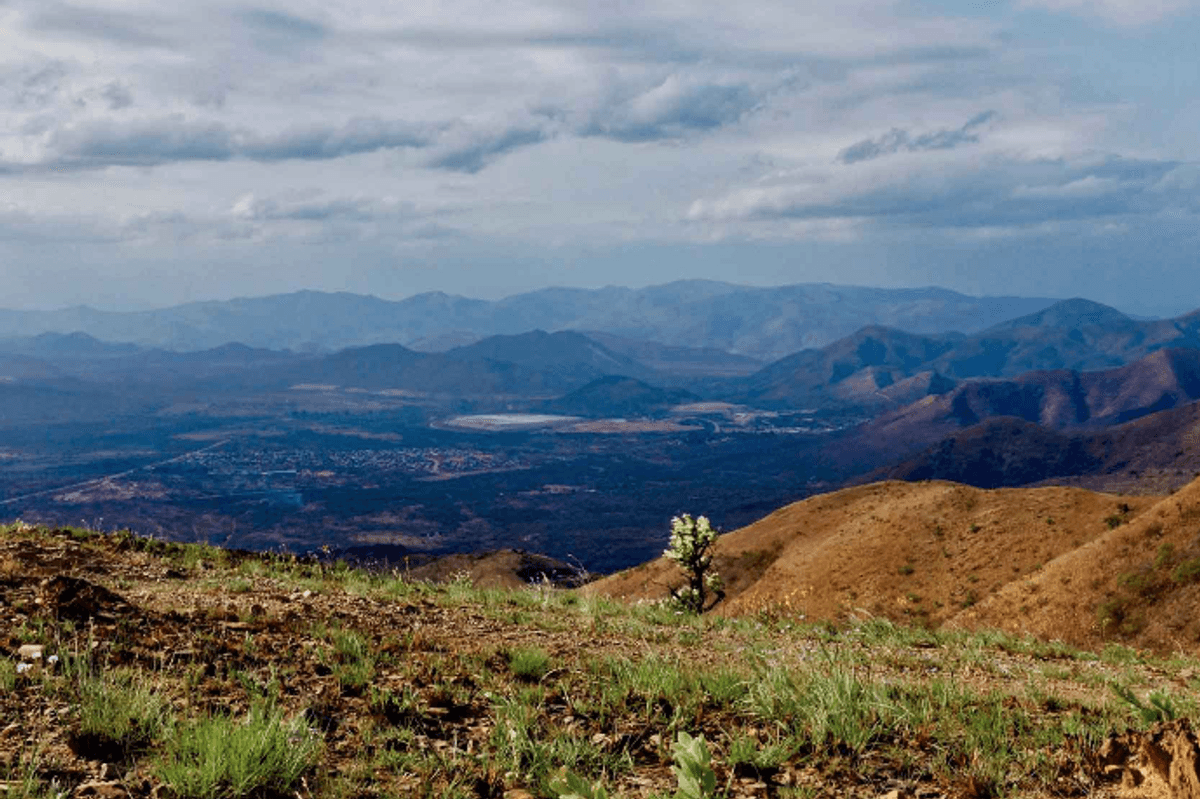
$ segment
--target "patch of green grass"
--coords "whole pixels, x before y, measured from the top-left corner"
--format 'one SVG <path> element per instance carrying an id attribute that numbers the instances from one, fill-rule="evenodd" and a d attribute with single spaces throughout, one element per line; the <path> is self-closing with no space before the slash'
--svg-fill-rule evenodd
<path id="1" fill-rule="evenodd" d="M 205 718 L 182 727 L 170 741 L 164 758 L 157 767 L 157 774 L 179 799 L 238 799 L 268 792 L 290 794 L 302 775 L 318 761 L 322 747 L 321 740 L 307 729 L 301 715 L 286 721 L 281 711 L 260 706 L 252 709 L 246 718 L 240 721 L 224 716 Z"/>
<path id="2" fill-rule="evenodd" d="M 123 670 L 85 677 L 78 686 L 78 711 L 79 723 L 78 738 L 82 746 L 96 755 L 96 759 L 116 760 L 129 758 L 150 748 L 168 732 L 172 719 L 171 706 L 164 696 L 149 683 L 144 674 Z"/>
<path id="3" fill-rule="evenodd" d="M 13 757 L 0 759 L 0 782 L 5 785 L 4 796 L 8 799 L 58 799 L 66 794 L 56 781 L 44 782 L 38 777 L 41 760 L 40 754 L 36 749 L 31 752 L 22 747 L 21 752 L 11 753 Z"/>
<path id="4" fill-rule="evenodd" d="M 508 664 L 510 672 L 519 679 L 530 681 L 537 681 L 545 677 L 551 668 L 551 659 L 549 654 L 542 649 L 535 647 L 522 647 L 511 650 L 508 657 Z"/>
<path id="5" fill-rule="evenodd" d="M 551 783 L 562 768 L 585 774 L 618 773 L 629 769 L 633 765 L 627 754 L 610 755 L 590 741 L 549 724 L 541 712 L 542 695 L 538 690 L 525 688 L 512 695 L 495 699 L 493 703 L 494 730 L 491 737 L 493 765 L 496 770 L 516 776 L 519 782 L 543 792 L 549 791 Z"/>
<path id="6" fill-rule="evenodd" d="M 327 636 L 333 648 L 330 666 L 343 692 L 354 695 L 361 694 L 375 677 L 376 671 L 376 659 L 371 646 L 365 638 L 357 631 L 338 628 L 334 628 L 327 631 Z"/>
<path id="7" fill-rule="evenodd" d="M 1175 566 L 1171 573 L 1171 577 L 1174 582 L 1178 584 L 1187 584 L 1195 582 L 1200 579 L 1200 558 L 1192 558 L 1182 562 Z"/>
<path id="8" fill-rule="evenodd" d="M 1165 542 L 1159 546 L 1153 565 L 1154 569 L 1161 569 L 1169 564 L 1174 557 L 1175 553 L 1174 547 L 1170 542 Z"/>

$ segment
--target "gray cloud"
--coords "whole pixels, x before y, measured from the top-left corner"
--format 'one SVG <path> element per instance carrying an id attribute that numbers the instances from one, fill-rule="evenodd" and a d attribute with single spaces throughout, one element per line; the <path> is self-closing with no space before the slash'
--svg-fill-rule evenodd
<path id="1" fill-rule="evenodd" d="M 415 212 L 411 203 L 384 202 L 371 198 L 359 197 L 349 198 L 345 197 L 327 198 L 322 197 L 257 199 L 252 196 L 246 196 L 233 207 L 232 212 L 235 217 L 250 221 L 275 221 L 322 222 L 338 220 L 356 222 L 366 222 L 384 218 L 403 218 L 415 216 Z"/>
<path id="2" fill-rule="evenodd" d="M 267 53 L 296 56 L 310 58 L 315 47 L 330 34 L 330 30 L 323 24 L 295 15 L 267 9 L 255 8 L 240 13 L 240 19 L 247 25 L 254 46 Z"/>
<path id="3" fill-rule="evenodd" d="M 42 169 L 91 169 L 114 165 L 153 166 L 176 161 L 223 161 L 239 158 L 263 162 L 290 160 L 325 160 L 386 149 L 426 147 L 433 141 L 434 132 L 425 126 L 394 120 L 371 118 L 354 119 L 339 127 L 328 126 L 289 130 L 273 136 L 262 136 L 246 131 L 234 131 L 217 122 L 187 120 L 180 115 L 153 120 L 127 121 L 101 120 L 64 127 L 52 132 L 48 141 L 52 156 L 35 167 Z"/>
<path id="4" fill-rule="evenodd" d="M 518 126 L 492 134 L 469 136 L 467 142 L 450 146 L 426 162 L 430 167 L 473 174 L 480 171 L 497 158 L 513 150 L 545 141 L 549 135 L 544 129 L 532 126 Z"/>
<path id="5" fill-rule="evenodd" d="M 98 168 L 111 165 L 151 166 L 173 161 L 226 160 L 233 157 L 238 150 L 234 135 L 221 123 L 189 121 L 177 116 L 153 121 L 121 122 L 113 120 L 100 120 L 61 128 L 50 135 L 49 146 L 55 156 L 46 166 L 50 168 Z"/>
<path id="6" fill-rule="evenodd" d="M 128 107 L 133 104 L 133 96 L 129 89 L 125 86 L 115 81 L 107 84 L 101 91 L 101 95 L 107 103 L 110 110 L 120 110 Z"/>
<path id="7" fill-rule="evenodd" d="M 961 145 L 980 142 L 977 130 L 998 116 L 997 112 L 989 110 L 975 116 L 960 128 L 952 130 L 940 130 L 915 136 L 906 130 L 895 128 L 875 139 L 866 139 L 842 150 L 836 159 L 845 165 L 870 160 L 903 151 L 912 152 L 952 149 Z"/>
<path id="8" fill-rule="evenodd" d="M 641 142 L 662 139 L 678 138 L 689 133 L 703 132 L 736 122 L 758 105 L 760 98 L 745 83 L 727 84 L 693 82 L 673 75 L 657 85 L 636 94 L 611 97 L 602 107 L 595 111 L 578 132 L 585 136 L 600 136 L 626 142 Z"/>
<path id="9" fill-rule="evenodd" d="M 715 202 L 696 202 L 689 213 L 694 220 L 851 219 L 896 226 L 954 228 L 1016 228 L 1052 222 L 1103 220 L 1126 217 L 1150 217 L 1168 210 L 1195 211 L 1195 201 L 1185 187 L 1196 181 L 1177 178 L 1176 172 L 1190 168 L 1177 162 L 1134 159 L 1109 156 L 1075 160 L 1059 159 L 1018 160 L 998 157 L 982 162 L 942 165 L 936 170 L 915 170 L 899 175 L 878 175 L 875 181 L 841 183 L 836 178 L 816 184 L 745 189 Z"/>
<path id="10" fill-rule="evenodd" d="M 326 26 L 308 19 L 274 10 L 255 8 L 242 12 L 242 18 L 251 26 L 271 34 L 312 43 L 327 36 L 329 32 Z"/>
<path id="11" fill-rule="evenodd" d="M 274 136 L 262 137 L 244 136 L 238 154 L 257 161 L 274 161 L 291 159 L 310 160 L 324 160 L 385 149 L 426 147 L 432 143 L 436 134 L 432 127 L 403 121 L 366 117 L 353 119 L 339 127 L 324 126 L 293 130 Z"/>
<path id="12" fill-rule="evenodd" d="M 42 108 L 57 100 L 64 80 L 68 74 L 67 66 L 60 60 L 48 60 L 20 66 L 0 69 L 0 92 L 7 95 L 10 103 L 19 109 L 33 109 Z"/>
<path id="13" fill-rule="evenodd" d="M 58 3 L 47 0 L 26 20 L 26 27 L 33 32 L 77 38 L 106 41 L 124 47 L 169 47 L 176 43 L 173 38 L 163 34 L 163 29 L 168 27 L 154 15 L 143 13 L 130 13 L 64 3 Z"/>

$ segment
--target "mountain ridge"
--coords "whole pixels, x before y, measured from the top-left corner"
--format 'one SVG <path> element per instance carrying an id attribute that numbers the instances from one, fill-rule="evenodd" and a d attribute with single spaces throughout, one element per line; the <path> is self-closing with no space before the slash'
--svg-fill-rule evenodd
<path id="1" fill-rule="evenodd" d="M 941 288 L 886 289 L 828 284 L 797 284 L 775 287 L 755 287 L 709 281 L 681 281 L 638 289 L 611 286 L 597 289 L 551 287 L 495 300 L 480 300 L 433 291 L 394 301 L 344 292 L 303 291 L 255 298 L 201 301 L 151 311 L 111 312 L 82 307 L 41 312 L 0 310 L 0 338 L 46 332 L 83 332 L 105 341 L 176 350 L 206 349 L 234 340 L 261 348 L 326 351 L 386 342 L 408 344 L 452 333 L 485 336 L 522 333 L 535 328 L 550 330 L 591 330 L 668 345 L 716 348 L 766 361 L 803 349 L 828 343 L 871 322 L 931 333 L 961 328 L 975 330 L 1051 305 L 1052 299 L 1008 297 L 973 297 Z"/>

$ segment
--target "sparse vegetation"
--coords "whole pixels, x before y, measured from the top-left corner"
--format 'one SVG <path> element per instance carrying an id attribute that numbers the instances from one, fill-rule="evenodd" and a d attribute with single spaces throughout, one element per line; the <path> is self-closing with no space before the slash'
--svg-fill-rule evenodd
<path id="1" fill-rule="evenodd" d="M 1180 563 L 1172 570 L 1171 575 L 1172 580 L 1176 583 L 1182 584 L 1195 582 L 1200 579 L 1200 558 L 1191 558 Z"/>
<path id="2" fill-rule="evenodd" d="M 161 560 L 125 557 L 129 548 L 109 550 L 107 573 L 136 587 L 137 604 L 81 624 L 54 616 L 54 607 L 32 603 L 15 583 L 0 586 L 9 620 L 2 631 L 12 646 L 32 638 L 63 661 L 36 674 L 0 658 L 0 706 L 17 726 L 14 740 L 36 740 L 43 749 L 0 760 L 10 796 L 39 797 L 63 794 L 98 778 L 99 763 L 117 764 L 132 797 L 361 797 L 519 795 L 587 799 L 645 796 L 710 799 L 753 793 L 769 797 L 852 795 L 864 785 L 896 784 L 920 796 L 1086 793 L 1100 785 L 1087 760 L 1109 733 L 1195 711 L 1191 699 L 1172 693 L 1173 672 L 1198 665 L 1190 659 L 1165 663 L 1121 647 L 1104 656 L 992 631 L 929 630 L 871 617 L 854 622 L 807 624 L 787 614 L 733 619 L 681 613 L 659 602 L 634 605 L 545 588 L 486 592 L 461 579 L 448 586 L 405 583 L 402 576 L 269 557 L 248 568 L 205 551 L 202 580 L 162 580 L 158 575 L 193 556 L 179 550 Z M 234 592 L 232 575 L 255 581 L 253 591 Z"/>

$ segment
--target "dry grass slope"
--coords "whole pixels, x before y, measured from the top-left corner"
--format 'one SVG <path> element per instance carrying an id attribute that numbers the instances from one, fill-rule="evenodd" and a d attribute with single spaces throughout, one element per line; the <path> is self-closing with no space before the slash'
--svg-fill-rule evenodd
<path id="1" fill-rule="evenodd" d="M 915 621 L 936 627 L 949 622 L 970 623 L 977 617 L 963 612 L 1040 577 L 1059 559 L 1076 552 L 1093 552 L 1098 540 L 1111 538 L 1110 527 L 1128 531 L 1162 500 L 1154 497 L 1125 497 L 1071 488 L 1053 488 L 983 490 L 946 482 L 905 483 L 892 481 L 847 489 L 792 504 L 749 526 L 723 536 L 717 544 L 716 565 L 728 584 L 728 599 L 717 608 L 721 614 L 802 613 L 809 619 L 843 620 L 853 616 L 880 616 L 896 621 Z M 636 599 L 660 599 L 679 578 L 672 564 L 661 559 L 596 582 L 589 589 L 601 594 Z M 1061 600 L 1045 587 L 1040 601 L 1058 605 L 1078 597 L 1074 584 L 1063 587 Z M 987 619 L 1018 628 L 1029 615 L 1013 618 L 1006 609 Z M 1064 636 L 1063 629 L 1045 629 L 1050 636 Z M 1080 610 L 1090 621 L 1093 610 Z M 1182 493 L 1176 503 L 1188 502 Z"/>
<path id="2" fill-rule="evenodd" d="M 1156 650 L 1193 652 L 1200 648 L 1200 618 L 1195 611 L 1200 602 L 1200 480 L 1195 480 L 1171 496 L 1161 498 L 1126 524 L 1115 527 L 1078 548 L 1062 554 L 1028 579 L 1013 582 L 955 620 L 957 624 L 1017 629 L 1090 647 L 1113 637 L 1137 646 Z"/>

